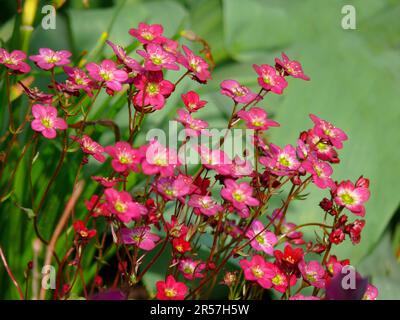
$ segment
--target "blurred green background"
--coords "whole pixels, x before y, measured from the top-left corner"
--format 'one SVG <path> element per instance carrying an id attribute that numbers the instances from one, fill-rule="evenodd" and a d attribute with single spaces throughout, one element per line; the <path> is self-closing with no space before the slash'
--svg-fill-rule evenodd
<path id="1" fill-rule="evenodd" d="M 332 122 L 347 132 L 349 139 L 340 153 L 341 163 L 335 167 L 334 179 L 356 179 L 362 174 L 371 180 L 371 198 L 367 205 L 366 225 L 360 245 L 354 247 L 349 240 L 334 251 L 341 259 L 349 258 L 363 275 L 368 275 L 380 292 L 380 299 L 400 299 L 400 213 L 399 209 L 400 173 L 400 0 L 334 0 L 330 1 L 312 0 L 186 0 L 142 1 L 138 0 L 40 1 L 33 25 L 32 35 L 12 36 L 15 24 L 16 1 L 2 1 L 0 39 L 11 50 L 25 46 L 32 55 L 41 47 L 71 50 L 76 58 L 86 49 L 95 57 L 97 53 L 110 57 L 111 51 L 99 40 L 103 32 L 108 32 L 110 41 L 125 46 L 133 42 L 128 30 L 142 21 L 163 24 L 167 36 L 172 37 L 184 29 L 192 30 L 209 43 L 216 63 L 212 81 L 205 87 L 185 81 L 158 116 L 146 119 L 146 128 L 162 127 L 165 117 L 173 118 L 176 107 L 180 106 L 180 93 L 194 88 L 210 103 L 200 113 L 213 127 L 224 127 L 231 111 L 230 101 L 218 93 L 219 83 L 228 77 L 256 89 L 256 76 L 251 64 L 273 64 L 273 59 L 283 51 L 291 58 L 301 62 L 307 75 L 311 77 L 310 83 L 292 78 L 283 96 L 269 95 L 260 103 L 281 125 L 281 129 L 271 130 L 271 138 L 278 144 L 295 143 L 298 133 L 313 126 L 307 114 L 313 113 Z M 0 242 L 10 259 L 11 267 L 20 279 L 27 262 L 31 259 L 33 232 L 27 217 L 11 203 L 0 206 Z M 317 203 L 326 193 L 314 189 L 308 200 L 295 203 L 289 217 L 296 222 L 320 221 L 323 217 Z M 118 95 L 112 98 L 103 96 L 93 117 L 105 116 L 117 119 L 122 129 L 126 127 L 126 109 Z M 47 205 L 47 212 L 54 212 L 53 216 L 44 218 L 41 224 L 47 239 L 70 192 L 63 190 L 63 181 L 54 186 L 54 201 Z M 53 3 L 58 6 L 56 30 L 42 30 L 41 25 L 41 6 Z M 342 6 L 351 4 L 356 8 L 356 30 L 344 30 L 340 24 L 344 16 L 341 12 Z M 0 298 L 17 298 L 4 271 L 0 266 Z M 38 162 L 35 180 L 49 176 L 47 164 Z M 19 203 L 26 204 L 25 181 L 16 186 Z M 112 134 L 105 132 L 98 137 L 102 143 L 112 143 Z M 91 164 L 87 177 L 100 168 Z M 18 171 L 20 181 L 24 181 L 24 169 Z M 144 129 L 138 143 L 144 140 Z M 40 183 L 34 185 L 40 194 Z M 39 74 L 36 84 L 42 84 Z M 4 110 L 0 114 L 4 120 Z"/>

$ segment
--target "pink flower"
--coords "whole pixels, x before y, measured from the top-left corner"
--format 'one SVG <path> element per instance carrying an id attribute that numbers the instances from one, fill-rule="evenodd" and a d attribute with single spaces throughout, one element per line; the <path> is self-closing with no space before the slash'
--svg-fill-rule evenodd
<path id="1" fill-rule="evenodd" d="M 286 80 L 280 75 L 277 72 L 274 68 L 269 65 L 263 65 L 259 66 L 257 65 L 253 65 L 254 70 L 256 71 L 259 76 L 258 78 L 258 82 L 261 87 L 268 91 L 271 91 L 277 94 L 282 94 L 284 89 L 286 88 L 288 84 Z"/>
<path id="2" fill-rule="evenodd" d="M 57 117 L 57 109 L 51 106 L 44 106 L 39 104 L 35 104 L 32 108 L 32 113 L 35 119 L 31 121 L 31 126 L 33 130 L 41 133 L 45 138 L 52 139 L 56 137 L 56 129 L 61 130 L 67 130 L 67 125 L 64 119 Z"/>
<path id="3" fill-rule="evenodd" d="M 362 299 L 365 300 L 376 300 L 378 295 L 378 289 L 374 286 L 370 284 L 369 283 L 366 291 Z"/>
<path id="4" fill-rule="evenodd" d="M 249 176 L 252 174 L 253 170 L 252 163 L 248 160 L 242 159 L 238 156 L 236 156 L 233 160 L 231 165 L 230 167 L 230 171 L 229 175 L 233 177 L 238 178 L 242 177 Z"/>
<path id="5" fill-rule="evenodd" d="M 118 191 L 111 188 L 107 188 L 104 193 L 107 201 L 107 208 L 114 214 L 123 222 L 128 222 L 132 220 L 137 220 L 143 215 L 147 215 L 147 209 L 142 205 L 136 202 L 133 202 L 131 196 L 128 192 L 124 191 Z"/>
<path id="6" fill-rule="evenodd" d="M 141 22 L 138 27 L 137 29 L 133 28 L 129 30 L 129 34 L 134 37 L 138 39 L 141 43 L 145 44 L 156 43 L 161 43 L 163 40 L 162 36 L 163 30 L 163 29 L 162 25 L 158 24 L 149 25 L 145 23 Z"/>
<path id="7" fill-rule="evenodd" d="M 185 238 L 187 234 L 188 230 L 188 227 L 183 223 L 179 223 L 176 217 L 174 216 L 171 217 L 171 221 L 169 224 L 167 221 L 165 228 L 167 233 L 171 236 L 175 238 Z"/>
<path id="8" fill-rule="evenodd" d="M 287 145 L 282 149 L 275 145 L 271 143 L 270 146 L 270 153 L 265 157 L 260 157 L 260 163 L 264 165 L 274 173 L 274 174 L 282 176 L 285 175 L 289 175 L 298 170 L 300 163 L 297 158 L 295 148 L 291 145 Z"/>
<path id="9" fill-rule="evenodd" d="M 180 66 L 176 65 L 176 60 L 175 56 L 165 51 L 160 45 L 154 44 L 147 44 L 146 51 L 138 50 L 137 53 L 142 56 L 145 60 L 144 65 L 146 70 L 153 71 L 159 71 L 163 69 L 178 70 Z"/>
<path id="10" fill-rule="evenodd" d="M 133 149 L 129 143 L 121 141 L 118 141 L 113 148 L 113 146 L 109 146 L 105 147 L 105 152 L 109 154 L 113 158 L 111 163 L 113 168 L 116 172 L 126 172 L 127 170 L 131 170 L 137 172 L 138 170 L 138 166 L 142 159 L 142 155 L 140 151 L 141 150 Z"/>
<path id="11" fill-rule="evenodd" d="M 132 229 L 125 228 L 121 229 L 122 242 L 125 244 L 132 244 L 144 250 L 149 251 L 153 249 L 157 245 L 155 244 L 160 238 L 159 236 L 150 232 L 150 226 L 139 226 L 141 227 L 136 227 Z"/>
<path id="12" fill-rule="evenodd" d="M 100 65 L 92 62 L 87 64 L 86 67 L 88 71 L 90 76 L 95 80 L 105 84 L 107 88 L 112 92 L 116 91 L 120 91 L 122 88 L 122 83 L 128 79 L 128 75 L 125 71 L 117 69 L 116 64 L 111 60 L 106 59 L 102 61 Z"/>
<path id="13" fill-rule="evenodd" d="M 261 99 L 262 98 L 245 86 L 243 86 L 238 82 L 235 80 L 225 80 L 220 84 L 221 88 L 221 94 L 225 95 L 231 98 L 237 103 L 247 104 L 248 103 L 257 100 Z"/>
<path id="14" fill-rule="evenodd" d="M 93 81 L 88 77 L 84 71 L 78 68 L 73 68 L 65 65 L 63 69 L 68 76 L 67 83 L 69 87 L 75 90 L 84 90 L 90 97 L 92 94 Z"/>
<path id="15" fill-rule="evenodd" d="M 164 36 L 161 44 L 164 50 L 174 55 L 175 56 L 177 56 L 179 44 L 177 41 L 165 37 Z"/>
<path id="16" fill-rule="evenodd" d="M 272 283 L 271 280 L 275 273 L 274 273 L 272 269 L 274 264 L 265 261 L 263 257 L 259 255 L 254 255 L 250 261 L 243 259 L 239 263 L 244 272 L 244 276 L 246 280 L 252 281 L 256 281 L 262 288 L 268 289 L 272 287 Z"/>
<path id="17" fill-rule="evenodd" d="M 180 174 L 178 177 L 162 177 L 156 180 L 155 183 L 156 190 L 162 195 L 165 200 L 171 200 L 185 196 L 190 193 L 191 189 L 191 183 L 187 180 L 191 180 L 191 178 Z"/>
<path id="18" fill-rule="evenodd" d="M 200 261 L 194 261 L 193 259 L 189 258 L 184 258 L 179 261 L 178 269 L 183 275 L 186 279 L 191 280 L 195 279 L 196 278 L 202 278 L 205 276 L 201 273 L 205 268 L 205 264 Z"/>
<path id="19" fill-rule="evenodd" d="M 270 273 L 272 273 L 271 279 L 272 287 L 279 292 L 284 293 L 286 290 L 288 286 L 288 278 L 284 272 L 276 265 L 275 264 L 271 264 L 270 269 Z M 297 276 L 293 275 L 290 278 L 290 285 L 293 286 L 296 284 L 296 277 Z"/>
<path id="20" fill-rule="evenodd" d="M 251 196 L 253 191 L 249 184 L 245 182 L 237 183 L 231 179 L 227 179 L 224 181 L 225 187 L 221 191 L 221 196 L 226 200 L 232 203 L 235 208 L 239 210 L 248 208 L 245 206 L 259 206 L 259 201 L 255 198 Z"/>
<path id="21" fill-rule="evenodd" d="M 147 175 L 154 175 L 159 174 L 164 177 L 168 176 L 172 176 L 176 167 L 180 165 L 180 162 L 177 154 L 175 150 L 166 148 L 162 145 L 156 140 L 152 140 L 147 147 L 146 151 L 146 155 L 142 162 L 143 173 Z"/>
<path id="22" fill-rule="evenodd" d="M 97 182 L 103 186 L 103 187 L 110 188 L 114 187 L 116 185 L 121 182 L 125 182 L 127 181 L 121 178 L 113 177 L 112 177 L 92 176 L 91 179 Z"/>
<path id="23" fill-rule="evenodd" d="M 282 62 L 279 58 L 275 58 L 276 66 L 278 70 L 283 68 L 285 72 L 295 78 L 300 78 L 304 80 L 310 80 L 310 78 L 304 74 L 300 62 L 294 60 L 290 60 L 285 53 L 282 52 Z"/>
<path id="24" fill-rule="evenodd" d="M 0 64 L 2 64 L 9 69 L 19 73 L 26 73 L 30 71 L 31 67 L 26 63 L 23 61 L 26 59 L 26 55 L 23 51 L 17 50 L 15 50 L 10 53 L 9 53 L 5 50 L 6 49 L 0 48 Z"/>
<path id="25" fill-rule="evenodd" d="M 187 292 L 187 288 L 185 284 L 181 282 L 177 282 L 173 276 L 169 275 L 164 283 L 164 281 L 158 281 L 156 284 L 157 291 L 156 298 L 160 300 L 182 300 L 184 299 Z"/>
<path id="26" fill-rule="evenodd" d="M 108 40 L 106 42 L 112 49 L 117 57 L 118 61 L 119 62 L 123 64 L 129 69 L 133 72 L 137 74 L 142 73 L 144 69 L 143 68 L 138 61 L 128 56 L 125 51 L 121 46 L 115 44 Z"/>
<path id="27" fill-rule="evenodd" d="M 187 110 L 191 113 L 196 111 L 204 107 L 207 103 L 207 101 L 202 100 L 201 101 L 199 96 L 196 92 L 192 91 L 190 91 L 185 94 L 182 94 L 181 96 L 182 100 L 184 103 Z"/>
<path id="28" fill-rule="evenodd" d="M 224 175 L 229 175 L 230 173 L 232 161 L 224 151 L 219 149 L 215 150 L 211 150 L 204 146 L 204 145 L 197 146 L 196 151 L 200 154 L 201 162 L 206 169 L 214 170 L 218 173 Z"/>
<path id="29" fill-rule="evenodd" d="M 321 264 L 317 261 L 309 261 L 307 264 L 303 259 L 298 265 L 300 271 L 303 277 L 303 279 L 311 285 L 317 288 L 324 288 L 325 286 L 325 275 L 326 277 L 325 271 Z"/>
<path id="30" fill-rule="evenodd" d="M 80 138 L 76 136 L 70 136 L 72 137 L 70 138 L 79 143 L 83 152 L 89 155 L 92 155 L 96 160 L 100 162 L 104 162 L 105 161 L 105 157 L 102 153 L 104 152 L 104 148 L 98 143 L 92 140 L 89 136 L 85 135 L 84 134 L 82 138 Z"/>
<path id="31" fill-rule="evenodd" d="M 206 216 L 212 216 L 223 210 L 223 208 L 221 205 L 217 204 L 215 200 L 210 196 L 206 196 L 196 195 L 196 194 L 191 196 L 189 201 L 188 202 L 188 206 L 192 207 L 196 209 L 202 214 Z"/>
<path id="32" fill-rule="evenodd" d="M 276 122 L 267 118 L 267 113 L 266 111 L 262 109 L 257 107 L 254 107 L 247 111 L 243 110 L 240 110 L 237 114 L 239 118 L 243 119 L 246 123 L 247 128 L 257 130 L 268 130 L 270 126 L 271 127 L 278 127 L 279 123 Z"/>
<path id="33" fill-rule="evenodd" d="M 133 101 L 135 105 L 140 107 L 151 106 L 158 110 L 163 108 L 165 104 L 165 99 L 172 93 L 174 89 L 174 85 L 169 81 L 163 79 L 163 75 L 161 71 L 156 72 L 149 72 L 145 75 L 141 75 L 137 76 L 134 80 L 134 84 L 136 88 L 140 90 L 135 96 Z"/>
<path id="34" fill-rule="evenodd" d="M 342 142 L 348 139 L 347 135 L 344 132 L 344 131 L 332 125 L 330 122 L 323 120 L 312 114 L 310 114 L 310 117 L 314 124 L 313 132 L 318 136 L 323 139 L 325 139 L 331 142 L 333 146 L 337 148 L 337 149 L 341 149 L 343 147 L 343 143 Z"/>
<path id="35" fill-rule="evenodd" d="M 370 192 L 368 188 L 364 187 L 357 187 L 350 181 L 342 181 L 338 186 L 336 190 L 334 199 L 337 204 L 345 207 L 356 215 L 361 216 L 365 216 L 365 210 L 364 203 L 368 200 L 370 196 Z"/>
<path id="36" fill-rule="evenodd" d="M 208 127 L 208 123 L 207 122 L 200 119 L 194 119 L 191 115 L 190 113 L 183 109 L 179 109 L 177 110 L 177 114 L 178 116 L 177 121 L 181 123 L 185 126 L 185 131 L 187 136 L 199 136 L 202 131 Z"/>
<path id="37" fill-rule="evenodd" d="M 48 70 L 52 69 L 56 66 L 61 66 L 69 64 L 70 62 L 69 58 L 72 54 L 68 51 L 64 50 L 58 51 L 54 51 L 48 48 L 40 48 L 39 51 L 39 55 L 34 55 L 29 57 L 30 60 L 34 61 L 36 65 L 40 68 L 44 70 Z"/>
<path id="38" fill-rule="evenodd" d="M 254 249 L 258 251 L 262 251 L 272 256 L 274 251 L 274 247 L 278 242 L 277 238 L 274 233 L 269 231 L 265 230 L 265 226 L 258 220 L 254 220 L 250 228 L 246 233 L 246 238 L 253 239 L 250 244 Z"/>
<path id="39" fill-rule="evenodd" d="M 324 161 L 328 161 L 332 163 L 338 163 L 339 161 L 337 152 L 334 148 L 329 141 L 324 141 L 324 139 L 315 134 L 313 129 L 312 129 L 308 131 L 306 141 L 309 147 L 310 148 L 314 151 L 316 155 L 319 159 Z"/>
<path id="40" fill-rule="evenodd" d="M 209 67 L 207 63 L 200 57 L 195 55 L 189 48 L 184 45 L 183 44 L 182 48 L 186 56 L 181 55 L 177 61 L 194 74 L 195 77 L 201 82 L 205 82 L 209 79 L 211 79 L 211 75 L 208 69 Z"/>
<path id="41" fill-rule="evenodd" d="M 312 175 L 312 179 L 314 184 L 321 189 L 330 188 L 334 187 L 335 185 L 334 181 L 331 178 L 333 171 L 332 167 L 328 163 L 321 161 L 317 159 L 313 156 L 309 156 L 306 161 L 302 162 L 302 167 L 309 173 Z"/>

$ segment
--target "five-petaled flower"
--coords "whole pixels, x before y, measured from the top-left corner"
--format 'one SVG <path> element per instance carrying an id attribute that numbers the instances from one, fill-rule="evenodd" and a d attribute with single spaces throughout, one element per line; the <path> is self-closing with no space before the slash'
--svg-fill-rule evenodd
<path id="1" fill-rule="evenodd" d="M 158 281 L 156 284 L 157 291 L 156 298 L 160 300 L 182 300 L 185 298 L 187 291 L 187 287 L 184 283 L 176 281 L 174 277 L 172 275 L 168 275 L 166 281 Z"/>
<path id="2" fill-rule="evenodd" d="M 29 59 L 35 62 L 38 67 L 44 70 L 50 70 L 57 66 L 61 66 L 66 65 L 70 63 L 69 57 L 72 55 L 71 52 L 65 50 L 55 51 L 51 49 L 47 48 L 39 48 L 39 54 L 30 56 Z"/>
<path id="3" fill-rule="evenodd" d="M 9 69 L 15 72 L 20 73 L 28 73 L 31 69 L 31 67 L 25 62 L 24 62 L 26 58 L 26 54 L 22 51 L 18 50 L 15 50 L 10 53 L 8 53 L 5 49 L 1 48 L 0 49 L 0 64 L 2 64 Z"/>
<path id="4" fill-rule="evenodd" d="M 56 129 L 61 130 L 67 130 L 67 124 L 64 119 L 57 117 L 57 109 L 51 106 L 46 106 L 38 104 L 32 105 L 32 114 L 34 118 L 31 123 L 32 129 L 36 131 L 41 133 L 45 138 L 52 139 L 56 138 Z"/>

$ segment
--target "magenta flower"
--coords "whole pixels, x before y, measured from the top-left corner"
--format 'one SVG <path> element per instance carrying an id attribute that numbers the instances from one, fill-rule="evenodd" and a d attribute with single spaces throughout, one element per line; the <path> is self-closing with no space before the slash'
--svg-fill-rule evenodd
<path id="1" fill-rule="evenodd" d="M 295 171 L 300 167 L 300 163 L 297 158 L 296 151 L 292 145 L 287 145 L 282 149 L 275 145 L 271 143 L 270 146 L 270 153 L 265 157 L 260 157 L 260 163 L 264 165 L 271 170 L 274 174 L 282 176 L 291 174 Z"/>
<path id="2" fill-rule="evenodd" d="M 28 73 L 31 69 L 31 67 L 25 62 L 23 61 L 26 59 L 26 55 L 23 51 L 17 50 L 15 50 L 10 53 L 8 53 L 5 49 L 1 48 L 0 49 L 0 64 L 2 64 L 9 69 L 19 73 Z"/>
<path id="3" fill-rule="evenodd" d="M 243 119 L 246 123 L 247 128 L 257 130 L 268 130 L 270 126 L 271 127 L 276 127 L 281 126 L 276 122 L 267 118 L 267 112 L 261 108 L 255 107 L 254 107 L 247 111 L 243 110 L 240 110 L 237 114 L 239 118 Z"/>
<path id="4" fill-rule="evenodd" d="M 72 139 L 78 143 L 79 143 L 83 152 L 89 155 L 92 155 L 96 160 L 100 162 L 104 162 L 105 161 L 105 157 L 102 153 L 104 152 L 104 148 L 98 143 L 92 140 L 89 136 L 83 134 L 82 138 L 80 138 L 76 136 L 71 136 Z"/>
<path id="5" fill-rule="evenodd" d="M 56 129 L 61 130 L 67 130 L 67 124 L 64 119 L 57 117 L 57 109 L 51 106 L 45 106 L 38 104 L 32 105 L 32 114 L 34 118 L 31 123 L 31 126 L 33 130 L 41 133 L 45 138 L 52 139 L 56 138 Z"/>
<path id="6" fill-rule="evenodd" d="M 151 106 L 158 110 L 163 108 L 165 104 L 165 100 L 174 90 L 174 85 L 169 81 L 163 79 L 163 75 L 161 71 L 156 72 L 150 72 L 145 75 L 141 75 L 137 76 L 134 80 L 134 84 L 139 91 L 135 96 L 133 101 L 136 106 L 142 107 L 147 106 Z"/>
<path id="7" fill-rule="evenodd" d="M 289 75 L 295 78 L 300 78 L 304 80 L 310 80 L 310 78 L 304 74 L 300 62 L 294 60 L 290 60 L 285 53 L 282 52 L 281 57 L 282 55 L 282 62 L 279 58 L 275 58 L 276 65 L 278 70 L 282 69 Z"/>
<path id="8" fill-rule="evenodd" d="M 206 121 L 199 119 L 194 119 L 191 115 L 190 113 L 183 109 L 178 109 L 177 112 L 178 117 L 176 120 L 181 123 L 185 126 L 185 131 L 187 136 L 199 136 L 202 131 L 208 127 L 208 123 Z"/>
<path id="9" fill-rule="evenodd" d="M 72 54 L 68 51 L 64 50 L 58 51 L 53 51 L 52 49 L 46 48 L 40 48 L 39 51 L 39 55 L 34 55 L 29 57 L 30 60 L 34 61 L 36 65 L 40 68 L 44 70 L 50 70 L 54 68 L 56 66 L 61 66 L 69 64 L 70 62 L 69 58 Z"/>
<path id="10" fill-rule="evenodd" d="M 119 62 L 123 64 L 132 72 L 136 73 L 136 75 L 143 72 L 143 68 L 138 61 L 135 60 L 135 59 L 128 56 L 125 51 L 121 46 L 115 44 L 108 40 L 106 42 L 112 49 L 117 57 L 118 61 Z"/>
<path id="11" fill-rule="evenodd" d="M 122 242 L 129 245 L 132 244 L 146 251 L 152 250 L 156 246 L 156 242 L 161 238 L 159 236 L 150 232 L 150 226 L 139 226 L 141 227 L 136 227 L 132 229 L 124 228 L 121 229 Z"/>
<path id="12" fill-rule="evenodd" d="M 376 300 L 378 295 L 378 289 L 374 286 L 372 284 L 368 284 L 367 289 L 362 299 L 365 300 Z"/>
<path id="13" fill-rule="evenodd" d="M 251 196 L 253 191 L 249 184 L 245 182 L 237 183 L 231 179 L 227 179 L 224 181 L 225 187 L 221 191 L 221 196 L 226 200 L 232 203 L 235 208 L 239 210 L 248 208 L 245 206 L 258 206 L 260 201 L 255 198 Z"/>
<path id="14" fill-rule="evenodd" d="M 280 75 L 277 72 L 272 66 L 268 65 L 262 65 L 260 66 L 256 65 L 252 65 L 257 74 L 259 75 L 258 80 L 259 85 L 264 89 L 268 91 L 271 91 L 277 94 L 282 94 L 284 89 L 286 88 L 288 84 L 286 80 Z"/>
<path id="15" fill-rule="evenodd" d="M 337 148 L 337 149 L 341 149 L 343 147 L 343 143 L 342 142 L 348 139 L 347 135 L 344 132 L 344 131 L 334 126 L 329 122 L 325 120 L 323 120 L 312 114 L 310 114 L 310 119 L 314 122 L 314 126 L 313 130 L 316 135 L 323 139 L 325 139 L 331 142 L 333 146 Z"/>
<path id="16" fill-rule="evenodd" d="M 124 191 L 118 191 L 111 188 L 107 188 L 104 192 L 106 198 L 108 211 L 109 210 L 118 217 L 121 221 L 126 223 L 132 220 L 138 220 L 142 216 L 147 214 L 147 209 L 142 205 L 136 202 L 133 202 L 131 196 L 128 192 Z"/>
<path id="17" fill-rule="evenodd" d="M 312 179 L 314 184 L 318 187 L 322 189 L 329 188 L 333 188 L 335 185 L 334 181 L 331 178 L 333 171 L 332 167 L 327 163 L 319 160 L 312 156 L 309 156 L 306 161 L 302 162 L 302 167 L 309 173 L 312 175 Z"/>
<path id="18" fill-rule="evenodd" d="M 164 283 L 164 281 L 158 281 L 156 284 L 157 291 L 156 298 L 160 300 L 182 300 L 184 299 L 187 292 L 187 287 L 184 283 L 180 282 L 177 282 L 173 276 L 169 275 Z"/>
<path id="19" fill-rule="evenodd" d="M 160 43 L 163 41 L 162 32 L 163 34 L 163 29 L 162 25 L 158 24 L 149 25 L 145 23 L 141 22 L 139 24 L 137 29 L 133 28 L 129 30 L 129 34 L 134 37 L 138 39 L 142 44 Z"/>
<path id="20" fill-rule="evenodd" d="M 289 283 L 288 278 L 284 272 L 276 265 L 271 263 L 270 269 L 270 273 L 272 273 L 271 279 L 272 287 L 279 292 L 283 293 L 285 292 L 287 288 Z M 293 286 L 296 284 L 296 276 L 294 275 L 290 277 L 290 285 Z"/>
<path id="21" fill-rule="evenodd" d="M 244 259 L 239 262 L 240 265 L 243 270 L 245 279 L 251 281 L 256 281 L 262 288 L 268 289 L 272 287 L 272 282 L 271 280 L 275 273 L 272 269 L 274 265 L 270 262 L 266 262 L 262 256 L 258 255 L 254 255 L 250 261 Z"/>
<path id="22" fill-rule="evenodd" d="M 308 131 L 306 140 L 308 144 L 315 153 L 318 158 L 323 161 L 328 161 L 332 163 L 338 163 L 339 161 L 337 152 L 331 144 L 327 141 L 323 141 L 320 136 L 319 136 L 315 134 L 313 129 L 312 129 Z"/>
<path id="23" fill-rule="evenodd" d="M 194 261 L 193 259 L 189 258 L 184 258 L 179 261 L 178 269 L 186 279 L 191 280 L 192 280 L 196 278 L 202 278 L 205 276 L 201 273 L 205 268 L 205 264 L 200 261 Z"/>
<path id="24" fill-rule="evenodd" d="M 184 45 L 183 44 L 182 48 L 186 56 L 181 55 L 177 61 L 194 74 L 195 77 L 201 82 L 205 82 L 209 79 L 211 79 L 211 75 L 208 69 L 209 67 L 206 61 L 205 61 L 200 57 L 194 54 L 189 48 Z"/>
<path id="25" fill-rule="evenodd" d="M 142 159 L 142 155 L 140 151 L 131 147 L 129 143 L 121 141 L 118 141 L 113 148 L 113 146 L 109 146 L 105 147 L 105 152 L 109 154 L 113 158 L 111 163 L 113 168 L 116 172 L 127 172 L 125 171 L 130 170 L 138 172 L 138 166 Z"/>
<path id="26" fill-rule="evenodd" d="M 196 92 L 192 91 L 190 91 L 185 94 L 182 94 L 181 96 L 182 100 L 184 103 L 187 110 L 191 113 L 196 111 L 204 107 L 207 103 L 207 101 L 202 100 L 201 101 L 199 96 Z"/>
<path id="27" fill-rule="evenodd" d="M 258 251 L 262 251 L 269 255 L 273 256 L 274 250 L 274 246 L 277 244 L 278 240 L 274 233 L 269 231 L 265 230 L 265 226 L 258 220 L 254 220 L 250 228 L 246 233 L 246 237 L 252 240 L 250 244 L 254 249 Z"/>
<path id="28" fill-rule="evenodd" d="M 237 103 L 239 103 L 246 104 L 253 101 L 261 99 L 262 98 L 245 86 L 242 86 L 240 83 L 235 80 L 225 80 L 220 83 L 221 90 L 221 94 L 225 95 L 231 98 Z"/>
<path id="29" fill-rule="evenodd" d="M 177 177 L 162 177 L 156 180 L 155 185 L 156 190 L 162 195 L 165 200 L 171 200 L 185 196 L 190 193 L 191 189 L 191 184 L 187 182 L 190 178 L 182 175 L 178 175 Z"/>
<path id="30" fill-rule="evenodd" d="M 210 196 L 204 196 L 195 194 L 190 197 L 190 199 L 188 202 L 188 206 L 195 208 L 195 211 L 197 208 L 197 211 L 206 216 L 212 216 L 223 210 L 223 208 L 221 205 L 217 204 L 215 200 Z"/>
<path id="31" fill-rule="evenodd" d="M 106 59 L 102 61 L 100 65 L 92 62 L 87 64 L 86 67 L 88 71 L 90 76 L 95 80 L 105 84 L 107 88 L 112 91 L 110 92 L 118 91 L 122 90 L 122 83 L 128 79 L 128 75 L 125 71 L 117 69 L 116 64 L 111 60 Z"/>
<path id="32" fill-rule="evenodd" d="M 153 71 L 159 71 L 163 69 L 179 70 L 179 66 L 176 64 L 176 60 L 175 56 L 165 51 L 160 45 L 154 44 L 148 44 L 145 51 L 141 50 L 138 50 L 137 53 L 142 56 L 145 60 L 144 65 L 146 70 Z"/>
<path id="33" fill-rule="evenodd" d="M 127 181 L 121 178 L 113 177 L 94 176 L 92 176 L 91 179 L 97 182 L 106 188 L 111 188 L 121 182 L 125 182 Z"/>
<path id="34" fill-rule="evenodd" d="M 161 43 L 162 48 L 167 52 L 172 54 L 175 56 L 177 56 L 179 44 L 177 41 L 164 37 Z"/>
<path id="35" fill-rule="evenodd" d="M 337 187 L 334 200 L 338 205 L 346 207 L 349 210 L 356 215 L 364 217 L 365 215 L 365 210 L 364 203 L 368 200 L 370 196 L 370 192 L 368 188 L 364 187 L 358 187 L 354 185 L 351 181 L 342 181 Z"/>
<path id="36" fill-rule="evenodd" d="M 167 148 L 162 145 L 156 140 L 152 140 L 147 147 L 146 151 L 146 155 L 142 162 L 143 173 L 147 175 L 154 175 L 159 174 L 164 177 L 168 176 L 172 176 L 174 174 L 174 170 L 180 163 L 178 156 L 175 150 Z"/>
<path id="37" fill-rule="evenodd" d="M 303 277 L 303 279 L 311 285 L 317 288 L 324 288 L 325 286 L 325 280 L 326 274 L 324 269 L 321 264 L 317 261 L 310 261 L 307 263 L 303 260 L 299 262 L 298 267 Z"/>
<path id="38" fill-rule="evenodd" d="M 84 90 L 90 97 L 92 94 L 93 82 L 87 75 L 84 71 L 78 68 L 73 68 L 65 65 L 63 69 L 68 76 L 67 83 L 69 87 L 75 90 Z"/>
<path id="39" fill-rule="evenodd" d="M 211 150 L 203 145 L 198 146 L 194 146 L 197 148 L 195 150 L 200 154 L 201 162 L 206 169 L 214 170 L 218 173 L 224 175 L 230 175 L 232 161 L 228 156 L 223 150 L 215 149 L 217 150 Z"/>

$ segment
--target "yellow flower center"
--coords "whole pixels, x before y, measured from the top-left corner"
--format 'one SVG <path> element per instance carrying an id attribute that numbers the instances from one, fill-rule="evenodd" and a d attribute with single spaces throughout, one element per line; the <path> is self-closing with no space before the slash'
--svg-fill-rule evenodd
<path id="1" fill-rule="evenodd" d="M 127 207 L 127 205 L 119 201 L 117 201 L 114 206 L 115 210 L 118 212 L 122 213 L 126 211 Z"/>
<path id="2" fill-rule="evenodd" d="M 166 296 L 171 298 L 176 296 L 177 294 L 176 290 L 175 290 L 172 288 L 166 288 L 164 292 Z"/>
<path id="3" fill-rule="evenodd" d="M 41 121 L 42 125 L 47 128 L 52 128 L 53 124 L 52 120 L 51 119 L 46 117 L 47 118 L 42 118 Z"/>

